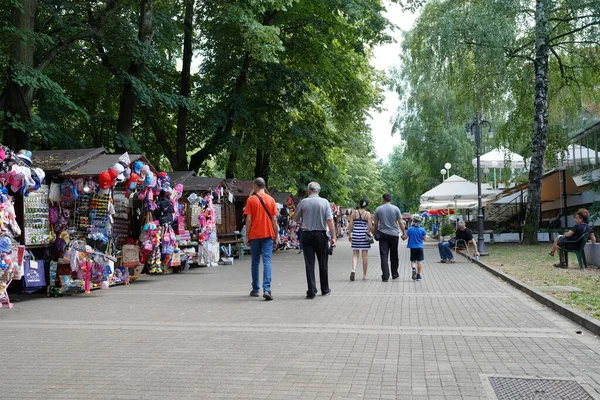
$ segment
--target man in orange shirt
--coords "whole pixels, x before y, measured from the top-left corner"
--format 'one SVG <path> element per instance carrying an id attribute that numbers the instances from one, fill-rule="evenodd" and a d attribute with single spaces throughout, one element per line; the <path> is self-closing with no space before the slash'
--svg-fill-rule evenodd
<path id="1" fill-rule="evenodd" d="M 245 209 L 247 234 L 246 243 L 251 249 L 251 258 L 252 290 L 249 295 L 253 297 L 258 297 L 260 288 L 259 277 L 259 267 L 261 254 L 263 261 L 263 297 L 267 300 L 273 300 L 271 289 L 271 261 L 272 253 L 278 230 L 277 219 L 278 212 L 275 200 L 271 196 L 266 193 L 265 188 L 266 184 L 263 178 L 256 178 L 253 183 L 253 193 L 247 200 Z"/>

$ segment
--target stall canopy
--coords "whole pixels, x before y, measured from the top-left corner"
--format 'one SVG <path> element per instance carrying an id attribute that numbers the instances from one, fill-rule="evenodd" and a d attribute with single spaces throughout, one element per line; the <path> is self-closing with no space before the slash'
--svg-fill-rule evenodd
<path id="1" fill-rule="evenodd" d="M 184 184 L 185 181 L 190 178 L 196 175 L 194 171 L 170 171 L 172 172 L 168 172 L 168 174 L 171 179 L 171 186 L 173 187 L 178 184 Z"/>
<path id="2" fill-rule="evenodd" d="M 478 204 L 478 195 L 477 184 L 470 182 L 459 176 L 453 175 L 442 183 L 420 196 L 420 210 L 436 210 L 452 208 L 457 209 L 468 209 L 477 208 Z M 498 197 L 503 192 L 498 190 L 490 190 L 482 186 L 482 201 L 484 204 Z"/>
<path id="3" fill-rule="evenodd" d="M 275 200 L 277 204 L 285 205 L 288 199 L 291 195 L 291 193 L 289 192 L 278 192 L 272 191 L 274 192 L 270 192 L 271 197 Z"/>
<path id="4" fill-rule="evenodd" d="M 599 158 L 600 154 L 594 150 L 584 146 L 572 144 L 566 150 L 557 152 L 557 158 L 560 164 L 568 166 L 583 165 L 591 164 L 594 165 Z"/>
<path id="5" fill-rule="evenodd" d="M 68 168 L 63 168 L 61 175 L 74 177 L 79 176 L 96 176 L 101 172 L 110 169 L 114 164 L 119 162 L 120 154 L 109 154 L 101 153 L 88 158 L 83 162 Z M 148 165 L 153 173 L 157 173 L 156 169 L 152 166 L 144 156 L 140 154 L 129 154 L 130 162 L 132 163 L 139 160 Z"/>
<path id="6" fill-rule="evenodd" d="M 525 168 L 525 162 L 522 156 L 507 149 L 503 148 L 497 148 L 480 156 L 480 162 L 481 168 L 509 168 L 513 169 L 518 168 Z M 475 157 L 472 161 L 473 168 L 477 166 L 477 160 Z"/>
<path id="7" fill-rule="evenodd" d="M 184 192 L 208 192 L 218 187 L 227 187 L 225 179 L 221 178 L 207 177 L 191 176 L 186 179 L 180 182 L 184 185 Z"/>
<path id="8" fill-rule="evenodd" d="M 235 179 L 228 180 L 228 182 L 232 188 L 232 192 L 235 198 L 241 201 L 248 198 L 253 189 L 253 180 L 240 180 L 233 178 Z"/>
<path id="9" fill-rule="evenodd" d="M 106 153 L 106 150 L 102 147 L 98 148 L 78 149 L 56 150 L 50 150 L 34 151 L 32 161 L 34 165 L 39 166 L 46 172 L 46 176 L 50 177 L 61 174 L 86 162 L 90 159 Z"/>

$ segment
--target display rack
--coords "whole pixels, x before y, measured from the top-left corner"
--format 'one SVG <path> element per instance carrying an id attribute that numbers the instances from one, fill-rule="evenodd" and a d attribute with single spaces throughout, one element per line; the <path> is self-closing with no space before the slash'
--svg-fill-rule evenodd
<path id="1" fill-rule="evenodd" d="M 41 185 L 38 191 L 30 193 L 23 198 L 25 219 L 24 224 L 24 228 L 25 244 L 29 246 L 36 245 L 46 245 L 50 243 L 50 239 L 49 235 L 50 229 L 48 216 L 49 212 L 48 195 L 49 189 L 47 185 Z"/>

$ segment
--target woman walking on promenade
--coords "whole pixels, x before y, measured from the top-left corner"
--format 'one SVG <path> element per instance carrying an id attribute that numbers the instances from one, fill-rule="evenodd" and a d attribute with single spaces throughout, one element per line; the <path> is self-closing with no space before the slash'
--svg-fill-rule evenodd
<path id="1" fill-rule="evenodd" d="M 353 251 L 352 266 L 352 271 L 350 275 L 350 280 L 354 282 L 356 269 L 358 263 L 359 255 L 362 251 L 363 281 L 368 279 L 367 271 L 368 269 L 368 250 L 372 247 L 367 237 L 367 233 L 372 234 L 373 227 L 372 216 L 366 209 L 368 205 L 368 200 L 364 198 L 359 201 L 359 210 L 355 210 L 350 216 L 349 227 L 348 225 L 349 239 Z"/>

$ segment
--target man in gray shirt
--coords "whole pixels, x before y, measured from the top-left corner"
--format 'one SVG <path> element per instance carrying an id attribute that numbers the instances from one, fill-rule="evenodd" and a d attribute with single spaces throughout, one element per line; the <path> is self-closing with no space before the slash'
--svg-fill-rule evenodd
<path id="1" fill-rule="evenodd" d="M 381 261 L 382 277 L 383 282 L 388 282 L 390 274 L 390 266 L 388 262 L 388 257 L 390 258 L 392 279 L 396 279 L 400 276 L 398 271 L 399 263 L 398 250 L 400 230 L 402 233 L 402 241 L 407 239 L 406 233 L 399 208 L 391 204 L 391 194 L 385 193 L 383 197 L 382 205 L 377 208 L 374 214 L 374 226 L 379 242 L 379 249 Z"/>
<path id="2" fill-rule="evenodd" d="M 295 221 L 302 221 L 302 242 L 308 288 L 307 293 L 307 299 L 314 299 L 317 292 L 315 274 L 314 268 L 315 264 L 315 255 L 319 264 L 319 269 L 321 292 L 322 295 L 327 295 L 331 292 L 328 282 L 328 240 L 333 248 L 335 245 L 335 232 L 331 207 L 329 201 L 319 196 L 320 190 L 320 185 L 316 182 L 311 182 L 308 186 L 308 197 L 300 201 L 294 215 Z M 331 238 L 328 239 L 327 232 L 328 227 L 331 233 Z"/>

